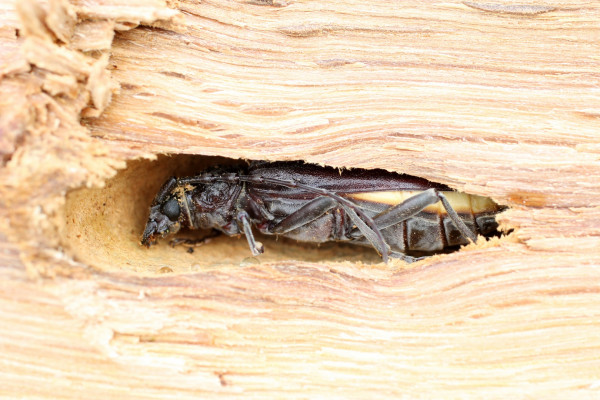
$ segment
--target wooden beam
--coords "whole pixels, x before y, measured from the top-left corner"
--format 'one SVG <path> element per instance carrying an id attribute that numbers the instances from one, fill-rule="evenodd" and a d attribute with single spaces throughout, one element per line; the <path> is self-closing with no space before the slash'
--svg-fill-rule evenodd
<path id="1" fill-rule="evenodd" d="M 577 1 L 532 4 L 460 2 L 263 1 L 143 2 L 26 1 L 6 7 L 0 18 L 0 228 L 0 395 L 9 398 L 215 398 L 219 397 L 364 398 L 379 394 L 389 397 L 474 398 L 597 396 L 600 379 L 598 355 L 600 234 L 599 45 L 600 5 Z M 472 194 L 487 196 L 510 208 L 498 220 L 511 235 L 470 245 L 456 253 L 436 256 L 410 266 L 398 261 L 383 265 L 372 250 L 328 245 L 318 248 L 289 241 L 266 240 L 266 256 L 249 260 L 245 241 L 222 237 L 191 254 L 163 245 L 148 250 L 138 245 L 149 205 L 158 187 L 172 174 L 189 174 L 216 163 L 236 162 L 224 159 L 301 160 L 343 168 L 380 168 L 420 176 Z"/>

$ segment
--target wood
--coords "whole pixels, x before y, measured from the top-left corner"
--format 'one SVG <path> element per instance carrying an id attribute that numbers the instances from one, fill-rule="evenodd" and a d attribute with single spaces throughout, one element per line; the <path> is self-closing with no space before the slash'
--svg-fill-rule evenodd
<path id="1" fill-rule="evenodd" d="M 0 26 L 0 251 L 0 396 L 38 398 L 127 397 L 366 398 L 378 392 L 388 397 L 474 398 L 598 396 L 600 308 L 600 198 L 599 81 L 600 5 L 587 2 L 448 2 L 292 1 L 114 2 L 28 0 L 2 6 Z M 222 237 L 190 254 L 163 245 L 149 250 L 138 245 L 148 206 L 161 182 L 172 174 L 189 174 L 217 162 L 233 162 L 222 159 L 303 160 L 338 167 L 382 168 L 424 177 L 511 207 L 498 218 L 510 235 L 410 265 L 397 261 L 384 266 L 371 250 L 331 245 L 320 248 L 286 241 L 265 240 L 266 256 L 250 260 L 245 241 Z"/>

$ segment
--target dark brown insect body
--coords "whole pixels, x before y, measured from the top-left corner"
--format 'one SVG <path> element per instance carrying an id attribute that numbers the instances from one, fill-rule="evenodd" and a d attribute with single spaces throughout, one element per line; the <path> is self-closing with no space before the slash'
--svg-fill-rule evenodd
<path id="1" fill-rule="evenodd" d="M 386 262 L 389 255 L 409 261 L 415 260 L 409 254 L 431 254 L 475 240 L 478 234 L 486 236 L 497 234 L 495 216 L 502 208 L 488 198 L 455 192 L 445 186 L 419 178 L 377 170 L 355 170 L 343 171 L 296 162 L 282 162 L 272 163 L 256 162 L 247 167 L 214 168 L 193 177 L 168 179 L 154 199 L 141 244 L 149 246 L 159 236 L 175 233 L 182 227 L 194 229 L 216 229 L 228 235 L 244 234 L 254 255 L 262 253 L 262 245 L 253 238 L 252 227 L 264 234 L 279 235 L 307 242 L 341 241 L 375 247 Z"/>

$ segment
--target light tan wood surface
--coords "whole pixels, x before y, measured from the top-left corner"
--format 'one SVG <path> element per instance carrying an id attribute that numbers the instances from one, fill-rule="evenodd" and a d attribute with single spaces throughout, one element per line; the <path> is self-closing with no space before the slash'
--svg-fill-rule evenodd
<path id="1" fill-rule="evenodd" d="M 598 398 L 600 388 L 600 68 L 600 5 L 593 2 L 406 2 L 335 1 L 73 2 L 28 0 L 0 5 L 0 306 L 0 398 L 369 398 L 377 396 L 408 398 Z M 497 218 L 509 235 L 410 265 L 397 261 L 384 265 L 373 250 L 334 245 L 315 246 L 265 238 L 266 254 L 257 261 L 250 258 L 244 239 L 219 238 L 190 254 L 163 244 L 147 250 L 138 244 L 150 202 L 165 178 L 173 174 L 194 174 L 206 166 L 230 161 L 222 159 L 301 160 L 338 167 L 380 168 L 420 176 L 472 194 L 487 196 L 511 208 Z"/>

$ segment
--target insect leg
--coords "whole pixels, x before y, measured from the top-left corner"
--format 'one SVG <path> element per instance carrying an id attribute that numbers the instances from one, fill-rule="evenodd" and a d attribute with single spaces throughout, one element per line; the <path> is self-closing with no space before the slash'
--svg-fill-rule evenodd
<path id="1" fill-rule="evenodd" d="M 287 181 L 274 178 L 270 178 L 247 176 L 239 176 L 239 180 L 253 183 L 262 184 L 268 183 L 291 188 L 299 188 L 314 193 L 320 194 L 333 199 L 342 206 L 356 226 L 379 253 L 381 255 L 384 262 L 388 263 L 389 246 L 385 241 L 379 229 L 370 217 L 363 212 L 359 206 L 334 192 L 328 190 L 307 185 L 294 181 Z"/>
<path id="2" fill-rule="evenodd" d="M 464 237 L 476 242 L 476 235 L 470 230 L 452 207 L 445 195 L 439 192 L 435 189 L 429 189 L 407 199 L 403 202 L 377 215 L 373 220 L 380 230 L 399 223 L 413 217 L 427 207 L 441 201 L 450 218 Z M 349 234 L 349 237 L 356 238 L 363 236 L 362 232 L 355 230 Z"/>
<path id="3" fill-rule="evenodd" d="M 277 224 L 272 227 L 272 233 L 277 234 L 283 234 L 292 231 L 315 220 L 336 206 L 337 202 L 333 199 L 329 197 L 318 197 L 285 218 Z"/>
<path id="4" fill-rule="evenodd" d="M 450 218 L 464 237 L 474 242 L 476 241 L 477 237 L 467 226 L 464 222 L 452 207 L 450 203 L 447 199 L 442 193 L 438 193 L 438 197 L 439 197 Z"/>
<path id="5" fill-rule="evenodd" d="M 380 231 L 375 224 L 377 230 L 376 232 L 370 228 L 358 215 L 355 211 L 355 209 L 346 205 L 343 202 L 341 205 L 345 211 L 348 216 L 356 226 L 361 235 L 365 237 L 382 255 L 382 257 L 387 264 L 387 256 L 389 253 L 389 248 L 387 243 L 383 242 L 386 247 L 382 250 L 378 246 L 378 238 L 376 234 L 377 231 L 380 235 Z"/>
<path id="6" fill-rule="evenodd" d="M 407 263 L 412 263 L 423 259 L 428 257 L 416 257 L 410 256 L 400 252 L 392 251 L 390 253 L 390 257 L 400 259 Z"/>
<path id="7" fill-rule="evenodd" d="M 175 238 L 169 241 L 169 246 L 173 247 L 181 245 L 190 248 L 200 246 L 206 243 L 210 242 L 211 239 L 220 235 L 222 233 L 214 228 L 209 234 L 203 237 L 198 239 L 180 238 Z"/>
<path id="8" fill-rule="evenodd" d="M 439 200 L 435 189 L 429 189 L 407 199 L 401 203 L 388 209 L 374 217 L 373 219 L 380 229 L 384 229 L 390 226 L 395 225 L 419 213 L 425 208 L 438 202 Z"/>
<path id="9" fill-rule="evenodd" d="M 264 248 L 262 243 L 256 241 L 253 235 L 251 228 L 250 219 L 248 213 L 242 209 L 237 216 L 237 220 L 241 223 L 247 240 L 251 251 L 254 256 L 260 255 L 264 252 Z"/>

